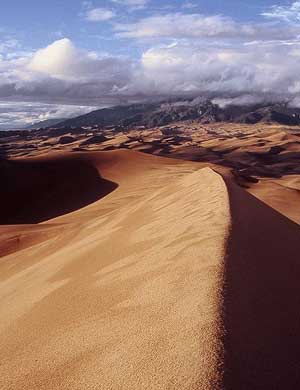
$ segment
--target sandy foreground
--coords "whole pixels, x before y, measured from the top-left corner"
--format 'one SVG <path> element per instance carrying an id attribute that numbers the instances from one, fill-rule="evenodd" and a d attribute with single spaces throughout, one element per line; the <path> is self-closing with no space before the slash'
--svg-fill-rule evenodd
<path id="1" fill-rule="evenodd" d="M 235 184 L 229 175 L 221 175 L 203 163 L 176 160 L 129 151 L 61 153 L 7 162 L 6 175 L 18 179 L 9 182 L 1 196 L 0 283 L 0 388 L 18 390 L 49 389 L 232 389 L 236 390 L 271 389 L 300 389 L 300 383 L 300 254 L 300 229 L 298 225 L 269 207 Z"/>

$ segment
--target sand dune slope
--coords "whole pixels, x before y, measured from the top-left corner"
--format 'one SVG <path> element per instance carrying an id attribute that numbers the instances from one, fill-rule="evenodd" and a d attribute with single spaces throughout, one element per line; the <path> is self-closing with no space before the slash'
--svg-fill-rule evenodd
<path id="1" fill-rule="evenodd" d="M 38 223 L 78 209 L 87 205 L 105 196 L 116 188 L 117 184 L 108 180 L 103 179 L 96 167 L 85 158 L 74 156 L 69 156 L 66 158 L 63 154 L 62 157 L 48 158 L 31 158 L 19 160 L 9 160 L 4 162 L 0 162 L 0 182 L 3 183 L 0 194 L 0 224 L 23 224 Z"/>
<path id="2" fill-rule="evenodd" d="M 215 387 L 219 381 L 219 293 L 221 289 L 221 269 L 228 218 L 227 197 L 224 183 L 220 177 L 210 170 L 196 171 L 192 164 L 162 163 L 160 159 L 141 155 L 125 164 L 123 158 L 130 153 L 104 155 L 107 159 L 113 156 L 113 162 L 97 161 L 109 179 L 124 175 L 119 188 L 100 201 L 86 208 L 52 221 L 69 226 L 55 237 L 2 258 L 1 269 L 1 355 L 6 357 L 1 366 L 1 378 L 6 388 L 13 389 L 154 388 L 202 388 Z M 147 161 L 148 168 L 142 168 Z"/>
<path id="3" fill-rule="evenodd" d="M 300 389 L 299 357 L 300 353 L 300 321 L 299 317 L 300 303 L 300 230 L 296 224 L 247 193 L 227 179 L 226 182 L 228 189 L 232 222 L 231 232 L 228 243 L 225 269 L 224 314 L 224 327 L 226 331 L 224 342 L 224 347 L 226 352 L 224 364 L 225 368 L 225 389 Z"/>
<path id="4" fill-rule="evenodd" d="M 94 168 L 103 179 L 117 185 L 112 191 L 88 206 L 37 225 L 2 226 L 0 247 L 5 255 L 0 260 L 0 353 L 3 358 L 0 367 L 1 388 L 10 389 L 234 389 L 298 389 L 297 357 L 300 353 L 300 345 L 297 339 L 300 328 L 297 317 L 300 296 L 299 227 L 226 180 L 209 168 L 202 168 L 199 164 L 143 155 L 136 152 L 122 151 L 76 154 L 76 159 Z M 60 158 L 74 161 L 72 154 Z"/>

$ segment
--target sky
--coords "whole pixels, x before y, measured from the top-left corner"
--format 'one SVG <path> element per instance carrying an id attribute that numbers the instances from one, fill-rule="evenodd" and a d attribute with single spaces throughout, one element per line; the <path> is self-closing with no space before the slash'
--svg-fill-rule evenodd
<path id="1" fill-rule="evenodd" d="M 204 97 L 223 104 L 235 103 L 240 104 L 269 101 L 285 101 L 294 106 L 300 107 L 300 1 L 248 0 L 95 0 L 88 1 L 77 0 L 2 0 L 0 16 L 0 129 L 16 128 L 46 119 L 71 117 L 102 107 L 134 102 L 141 102 L 178 97 Z"/>

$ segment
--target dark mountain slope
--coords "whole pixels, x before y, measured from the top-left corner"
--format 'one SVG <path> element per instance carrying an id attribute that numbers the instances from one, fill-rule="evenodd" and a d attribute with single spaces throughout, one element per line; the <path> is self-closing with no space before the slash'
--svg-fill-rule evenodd
<path id="1" fill-rule="evenodd" d="M 84 126 L 120 126 L 125 127 L 144 126 L 148 128 L 167 125 L 173 122 L 188 120 L 195 120 L 202 123 L 223 122 L 251 123 L 266 122 L 273 122 L 286 125 L 300 125 L 300 109 L 290 107 L 285 104 L 272 104 L 244 106 L 230 105 L 223 108 L 209 101 L 203 101 L 199 103 L 194 103 L 194 101 L 179 101 L 170 103 L 137 104 L 124 106 L 119 106 L 97 110 L 81 116 L 61 122 L 55 126 L 61 128 L 63 127 L 68 128 Z"/>

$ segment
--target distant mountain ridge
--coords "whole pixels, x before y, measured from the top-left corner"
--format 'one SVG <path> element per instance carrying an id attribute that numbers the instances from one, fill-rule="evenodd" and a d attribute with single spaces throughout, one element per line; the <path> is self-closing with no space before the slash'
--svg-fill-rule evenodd
<path id="1" fill-rule="evenodd" d="M 239 105 L 230 105 L 222 107 L 209 101 L 177 101 L 179 102 L 165 103 L 135 104 L 123 106 L 118 106 L 96 110 L 84 115 L 65 120 L 54 126 L 59 128 L 66 127 L 87 127 L 100 126 L 98 127 L 113 126 L 129 127 L 142 126 L 148 128 L 162 126 L 175 122 L 189 120 L 195 120 L 202 123 L 225 122 L 230 122 L 254 124 L 261 122 L 273 122 L 285 125 L 300 125 L 300 109 L 290 107 L 286 104 L 262 104 L 238 106 Z"/>
<path id="2" fill-rule="evenodd" d="M 44 128 L 47 127 L 54 126 L 66 120 L 66 118 L 57 118 L 55 119 L 50 119 L 37 122 L 32 124 L 25 127 L 25 129 L 29 130 L 34 129 Z"/>

